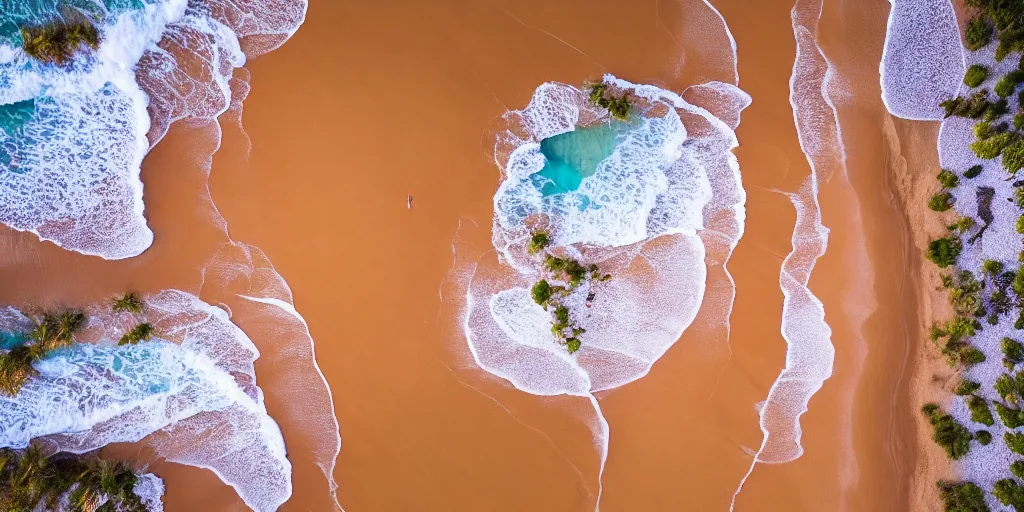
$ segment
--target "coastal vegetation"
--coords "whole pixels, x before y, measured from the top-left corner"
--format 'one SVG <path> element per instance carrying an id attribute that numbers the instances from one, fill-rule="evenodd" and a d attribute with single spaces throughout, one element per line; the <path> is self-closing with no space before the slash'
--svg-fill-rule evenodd
<path id="1" fill-rule="evenodd" d="M 989 74 L 989 71 L 987 67 L 979 64 L 974 64 L 969 66 L 965 74 L 963 81 L 965 85 L 972 88 L 976 87 L 985 81 Z"/>
<path id="2" fill-rule="evenodd" d="M 41 26 L 30 26 L 21 28 L 21 34 L 24 52 L 29 56 L 41 62 L 59 65 L 64 65 L 72 61 L 76 55 L 87 49 L 94 51 L 98 49 L 101 41 L 99 32 L 93 23 L 87 19 L 83 18 L 75 21 L 61 21 Z"/>
<path id="3" fill-rule="evenodd" d="M 142 341 L 146 341 L 150 340 L 153 334 L 154 330 L 151 324 L 147 323 L 140 323 L 123 335 L 118 341 L 118 345 L 133 345 Z"/>
<path id="4" fill-rule="evenodd" d="M 542 277 L 532 285 L 530 292 L 533 301 L 552 314 L 552 324 L 551 331 L 561 345 L 565 347 L 569 354 L 574 354 L 583 346 L 580 338 L 587 330 L 578 326 L 566 301 L 575 292 L 587 285 L 586 308 L 590 306 L 596 295 L 595 287 L 597 283 L 608 281 L 612 275 L 602 273 L 596 264 L 585 265 L 573 258 L 556 256 L 548 251 L 550 244 L 550 233 L 538 230 L 531 233 L 527 248 L 529 254 L 537 257 Z"/>
<path id="5" fill-rule="evenodd" d="M 21 339 L 25 341 L 0 354 L 0 394 L 12 396 L 17 395 L 28 380 L 37 374 L 33 364 L 56 350 L 72 344 L 74 335 L 85 325 L 85 315 L 79 311 L 70 310 L 57 314 L 45 314 L 37 322 L 34 328 Z"/>
<path id="6" fill-rule="evenodd" d="M 993 259 L 984 260 L 974 272 L 960 266 L 960 256 L 966 245 L 973 245 L 994 221 L 993 202 L 998 194 L 994 185 L 975 187 L 976 213 L 959 211 L 956 219 L 947 222 L 948 233 L 930 240 L 924 255 L 941 269 L 942 287 L 948 290 L 954 317 L 932 326 L 931 337 L 951 365 L 961 371 L 986 360 L 984 353 L 972 344 L 974 336 L 983 330 L 983 323 L 1000 327 L 1004 318 L 1015 318 L 1014 327 L 1024 331 L 1024 273 L 1019 266 Z M 1019 90 L 1024 80 L 1024 55 L 1018 67 L 996 79 L 991 91 L 980 87 L 992 77 L 990 62 L 970 63 L 962 81 L 971 91 L 939 103 L 946 115 L 974 120 L 973 140 L 968 147 L 979 160 L 999 160 L 1013 186 L 1010 201 L 1024 211 L 1024 180 L 1013 181 L 1024 166 L 1024 91 Z M 998 344 L 1004 372 L 992 381 L 988 369 L 969 380 L 962 372 L 951 389 L 955 401 L 962 399 L 971 423 L 1006 430 L 1001 438 L 1010 452 L 1024 456 L 1024 421 L 1024 344 L 1013 337 L 1002 336 Z M 997 42 L 995 57 L 998 62 L 1024 49 L 1024 0 L 965 0 L 965 6 L 975 11 L 965 26 L 964 40 L 968 50 L 975 51 Z M 932 427 L 934 439 L 954 461 L 967 456 L 972 438 L 983 446 L 993 442 L 993 434 L 985 428 L 972 433 L 952 415 L 941 411 L 934 403 L 921 408 Z M 972 482 L 939 482 L 939 494 L 947 512 L 988 511 L 985 489 Z M 1009 464 L 1009 475 L 995 483 L 990 493 L 1000 504 L 1024 512 L 1024 468 L 1024 459 Z M 939 188 L 928 200 L 928 208 L 945 216 L 947 211 L 962 209 L 957 199 L 964 200 L 957 175 L 943 169 L 938 176 Z M 975 179 L 984 172 L 983 162 L 977 162 L 961 173 L 963 179 Z M 1024 236 L 1024 214 L 1016 220 L 1016 231 Z M 983 390 L 991 385 L 999 397 L 989 400 Z M 994 425 L 996 415 L 1003 426 Z M 1024 251 L 1018 259 L 1024 263 Z"/>
<path id="7" fill-rule="evenodd" d="M 922 411 L 928 419 L 933 428 L 933 440 L 943 448 L 951 459 L 958 460 L 965 456 L 970 451 L 970 442 L 973 438 L 972 434 L 961 424 L 950 415 L 941 411 L 936 404 L 927 404 L 922 407 Z"/>
<path id="8" fill-rule="evenodd" d="M 144 305 L 142 299 L 140 298 L 134 293 L 129 292 L 112 300 L 112 310 L 115 312 L 126 312 L 134 314 L 141 313 Z"/>
<path id="9" fill-rule="evenodd" d="M 37 446 L 33 445 L 20 451 L 0 447 L 0 510 L 15 512 L 26 512 L 36 510 L 64 510 L 63 502 L 67 503 L 72 511 L 143 512 L 149 510 L 134 490 L 140 474 L 125 462 L 113 462 L 101 459 L 94 455 L 59 454 L 48 456 Z"/>
<path id="10" fill-rule="evenodd" d="M 938 481 L 938 486 L 941 499 L 947 512 L 991 512 L 985 501 L 984 491 L 978 486 L 971 482 L 960 482 L 956 483 L 943 481 Z"/>
<path id="11" fill-rule="evenodd" d="M 588 82 L 584 84 L 584 89 L 588 96 L 588 102 L 593 106 L 607 110 L 612 117 L 620 121 L 624 121 L 628 120 L 633 109 L 633 101 L 629 94 L 623 93 L 616 95 L 606 82 Z"/>

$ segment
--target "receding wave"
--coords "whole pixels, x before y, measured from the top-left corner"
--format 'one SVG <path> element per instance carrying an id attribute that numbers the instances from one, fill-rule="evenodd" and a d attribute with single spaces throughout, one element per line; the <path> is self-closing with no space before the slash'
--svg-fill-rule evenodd
<path id="1" fill-rule="evenodd" d="M 791 461 L 802 455 L 800 416 L 807 411 L 809 400 L 832 374 L 835 351 L 831 341 L 831 329 L 826 322 L 823 304 L 807 287 L 816 262 L 827 249 L 828 229 L 821 224 L 821 210 L 818 201 L 819 186 L 835 174 L 845 176 L 845 155 L 837 112 L 829 94 L 835 79 L 835 71 L 817 43 L 817 29 L 822 7 L 822 0 L 797 0 L 791 12 L 797 50 L 790 82 L 790 101 L 801 149 L 807 158 L 811 171 L 797 192 L 786 194 L 794 206 L 797 216 L 792 237 L 792 250 L 783 262 L 780 274 L 780 286 L 784 295 L 781 331 L 787 345 L 785 367 L 772 385 L 764 402 L 757 404 L 763 440 L 748 471 L 739 484 L 730 509 L 734 509 L 736 499 L 757 463 L 781 463 Z"/>
<path id="2" fill-rule="evenodd" d="M 603 81 L 633 94 L 641 105 L 639 115 L 620 125 L 609 124 L 606 112 L 590 105 L 584 91 L 562 83 L 542 83 L 525 109 L 506 113 L 495 147 L 495 158 L 503 177 L 494 198 L 493 251 L 474 261 L 456 261 L 455 274 L 466 274 L 463 329 L 474 362 L 486 371 L 511 382 L 516 388 L 537 395 L 568 395 L 588 398 L 597 417 L 591 424 L 603 469 L 608 450 L 608 426 L 592 393 L 611 389 L 643 377 L 692 322 L 701 306 L 710 265 L 716 269 L 715 278 L 725 281 L 727 304 L 716 305 L 731 311 L 732 282 L 724 266 L 743 231 L 745 194 L 733 150 L 740 111 L 750 104 L 750 97 L 732 84 L 712 82 L 688 88 L 682 95 L 648 85 L 637 85 L 607 74 Z M 532 224 L 542 218 L 554 245 L 585 264 L 594 264 L 614 277 L 608 282 L 583 284 L 584 290 L 563 300 L 577 326 L 585 330 L 582 347 L 572 355 L 554 338 L 550 314 L 532 300 L 530 286 L 539 276 L 526 247 Z M 603 147 L 602 158 L 582 157 L 595 171 L 581 179 L 575 189 L 544 193 L 557 185 L 542 173 L 547 158 L 540 148 L 545 140 L 580 129 L 615 130 L 612 143 L 585 141 Z M 610 136 L 599 131 L 587 133 L 586 138 Z"/>
<path id="3" fill-rule="evenodd" d="M 83 453 L 116 442 L 134 442 L 150 436 L 146 443 L 167 459 L 210 469 L 238 491 L 239 496 L 254 510 L 274 510 L 291 495 L 291 470 L 280 429 L 267 413 L 261 389 L 255 383 L 254 363 L 260 353 L 224 310 L 210 305 L 185 291 L 167 290 L 148 298 L 144 320 L 153 325 L 160 338 L 139 345 L 116 346 L 116 340 L 137 321 L 129 315 L 109 314 L 105 308 L 92 308 L 83 343 L 72 346 L 35 364 L 40 377 L 30 380 L 16 397 L 0 397 L 0 445 L 24 448 L 32 439 L 44 436 L 64 451 Z M 31 329 L 32 321 L 13 308 L 0 311 L 0 330 L 11 332 Z"/>
<path id="4" fill-rule="evenodd" d="M 955 11 L 950 0 L 889 0 L 892 6 L 888 17 L 886 35 L 880 67 L 882 99 L 889 112 L 901 118 L 919 120 L 942 120 L 945 114 L 939 103 L 953 95 L 959 88 L 966 69 L 965 59 L 960 43 L 960 33 Z"/>
<path id="5" fill-rule="evenodd" d="M 277 48 L 297 29 L 305 17 L 306 0 L 249 1 L 207 0 L 149 0 L 132 3 L 87 1 L 77 2 L 75 11 L 63 11 L 42 3 L 6 4 L 0 15 L 0 139 L 0 222 L 22 231 L 30 231 L 65 248 L 114 260 L 138 255 L 151 245 L 154 236 L 146 224 L 139 173 L 143 157 L 163 136 L 173 121 L 189 119 L 214 119 L 231 105 L 231 74 L 250 57 Z M 46 24 L 62 18 L 68 12 L 88 15 L 99 27 L 103 41 L 95 54 L 85 54 L 68 66 L 42 64 L 22 52 L 18 26 Z"/>

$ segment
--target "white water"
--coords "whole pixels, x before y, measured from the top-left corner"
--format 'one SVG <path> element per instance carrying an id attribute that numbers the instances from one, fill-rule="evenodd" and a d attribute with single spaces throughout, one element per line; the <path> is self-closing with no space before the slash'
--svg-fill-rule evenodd
<path id="1" fill-rule="evenodd" d="M 809 163 L 811 172 L 797 192 L 787 194 L 797 213 L 792 239 L 792 250 L 783 262 L 780 274 L 780 286 L 784 295 L 781 331 L 787 345 L 785 367 L 772 385 L 765 400 L 757 405 L 763 440 L 733 497 L 730 510 L 735 508 L 736 500 L 757 463 L 782 463 L 794 460 L 802 455 L 800 416 L 807 411 L 809 400 L 832 374 L 835 351 L 831 341 L 831 329 L 825 321 L 824 306 L 807 286 L 816 261 L 826 252 L 829 232 L 821 223 L 821 210 L 818 201 L 819 187 L 835 174 L 845 177 L 845 153 L 836 109 L 830 97 L 835 78 L 835 70 L 817 43 L 817 28 L 823 6 L 820 0 L 797 0 L 791 12 L 797 51 L 790 80 L 790 102 L 801 148 Z"/>
<path id="2" fill-rule="evenodd" d="M 185 0 L 169 0 L 152 2 L 140 11 L 128 11 L 100 25 L 104 41 L 96 55 L 84 56 L 68 69 L 37 63 L 19 49 L 0 42 L 0 104 L 36 99 L 36 112 L 21 134 L 0 133 L 0 146 L 11 154 L 11 165 L 0 164 L 0 222 L 19 230 L 29 231 L 70 250 L 111 259 L 127 258 L 141 253 L 152 244 L 153 234 L 146 225 L 139 173 L 143 157 L 177 119 L 214 119 L 230 106 L 231 94 L 229 83 L 233 72 L 250 57 L 277 48 L 303 23 L 306 0 L 228 2 L 224 0 L 208 0 L 187 6 Z"/>
<path id="3" fill-rule="evenodd" d="M 879 69 L 883 102 L 890 113 L 905 119 L 920 120 L 941 120 L 945 113 L 938 103 L 956 94 L 966 69 L 965 57 L 960 41 L 960 32 L 951 0 L 889 0 L 892 5 L 887 23 L 886 37 Z"/>
<path id="4" fill-rule="evenodd" d="M 106 314 L 105 307 L 92 308 L 84 339 L 94 342 L 68 348 L 36 364 L 40 377 L 28 381 L 17 397 L 0 397 L 0 446 L 25 447 L 32 439 L 45 436 L 62 451 L 84 453 L 114 442 L 134 442 L 150 436 L 146 443 L 169 460 L 210 469 L 236 490 L 247 505 L 258 511 L 274 510 L 291 495 L 291 470 L 280 429 L 265 409 L 262 390 L 256 386 L 254 364 L 260 352 L 222 309 L 210 305 L 183 291 L 168 290 L 146 299 L 145 319 Z M 157 331 L 157 339 L 140 345 L 119 347 L 115 340 L 138 320 L 149 321 Z M 0 313 L 0 330 L 13 331 L 31 328 L 31 321 L 10 307 Z"/>

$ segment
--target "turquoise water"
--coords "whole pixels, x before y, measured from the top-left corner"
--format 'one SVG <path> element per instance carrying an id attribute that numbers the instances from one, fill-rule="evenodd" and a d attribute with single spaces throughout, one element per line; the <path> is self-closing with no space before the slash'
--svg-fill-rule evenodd
<path id="1" fill-rule="evenodd" d="M 25 333 L 17 332 L 8 332 L 0 331 L 0 349 L 9 350 L 26 342 L 28 337 Z"/>
<path id="2" fill-rule="evenodd" d="M 140 0 L 0 0 L 0 40 L 16 46 L 21 46 L 20 27 L 25 26 L 39 25 L 51 22 L 60 18 L 62 13 L 79 11 L 86 14 L 95 21 L 102 21 L 109 15 L 114 15 L 129 10 L 143 8 L 146 2 Z"/>
<path id="3" fill-rule="evenodd" d="M 23 127 L 32 117 L 35 111 L 35 100 L 28 100 L 9 104 L 0 105 L 0 130 L 2 130 L 8 135 L 12 137 L 17 137 L 21 136 Z"/>
<path id="4" fill-rule="evenodd" d="M 629 128 L 627 124 L 615 122 L 586 127 L 577 127 L 575 130 L 543 139 L 540 144 L 540 149 L 546 160 L 544 167 L 530 177 L 544 197 L 577 190 L 584 178 L 595 173 L 600 162 L 612 154 L 624 128 Z"/>

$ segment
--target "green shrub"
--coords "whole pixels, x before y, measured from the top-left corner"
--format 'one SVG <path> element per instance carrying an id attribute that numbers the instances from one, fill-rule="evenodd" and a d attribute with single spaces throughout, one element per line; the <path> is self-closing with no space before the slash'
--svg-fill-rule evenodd
<path id="1" fill-rule="evenodd" d="M 948 226 L 949 231 L 953 233 L 961 234 L 965 233 L 975 226 L 975 220 L 970 217 L 961 217 L 954 223 Z"/>
<path id="2" fill-rule="evenodd" d="M 937 175 L 937 179 L 943 188 L 949 189 L 954 188 L 959 184 L 959 177 L 954 173 L 950 171 L 942 169 Z"/>
<path id="3" fill-rule="evenodd" d="M 954 389 L 954 394 L 961 396 L 964 396 L 972 394 L 980 389 L 980 383 L 971 380 L 963 379 L 957 385 Z"/>
<path id="4" fill-rule="evenodd" d="M 987 67 L 979 64 L 972 64 L 967 70 L 963 79 L 963 83 L 972 88 L 978 86 L 985 81 L 989 74 L 989 71 Z"/>
<path id="5" fill-rule="evenodd" d="M 984 89 L 976 92 L 969 97 L 965 98 L 961 96 L 941 102 L 940 106 L 944 108 L 946 117 L 954 116 L 975 119 L 982 117 L 993 104 L 988 100 L 988 91 Z"/>
<path id="6" fill-rule="evenodd" d="M 932 403 L 926 403 L 921 407 L 921 411 L 925 416 L 930 417 L 934 415 L 939 409 L 939 405 Z"/>
<path id="7" fill-rule="evenodd" d="M 992 438 L 991 433 L 986 430 L 980 430 L 975 432 L 974 436 L 977 441 L 983 446 L 987 446 L 991 442 Z"/>
<path id="8" fill-rule="evenodd" d="M 994 260 L 989 260 L 987 259 L 983 261 L 982 268 L 983 272 L 991 276 L 995 276 L 1003 272 L 1004 266 L 1001 262 Z"/>
<path id="9" fill-rule="evenodd" d="M 1006 98 L 1012 95 L 1016 89 L 1017 81 L 1012 74 L 1007 74 L 999 79 L 999 80 L 994 87 L 993 90 L 1000 98 Z"/>
<path id="10" fill-rule="evenodd" d="M 988 426 L 994 425 L 994 418 L 989 407 L 987 402 L 984 398 L 974 395 L 973 395 L 967 399 L 967 405 L 971 412 L 971 417 L 972 421 Z"/>
<path id="11" fill-rule="evenodd" d="M 546 280 L 542 279 L 533 285 L 530 292 L 535 303 L 542 306 L 546 306 L 552 295 L 551 285 Z"/>
<path id="12" fill-rule="evenodd" d="M 987 139 L 973 142 L 970 146 L 971 150 L 975 153 L 978 158 L 989 160 L 996 158 L 1001 154 L 1005 148 L 1017 141 L 1017 136 L 1011 132 L 1005 132 L 994 135 Z"/>
<path id="13" fill-rule="evenodd" d="M 966 428 L 954 419 L 951 415 L 936 411 L 928 417 L 930 422 L 933 427 L 933 440 L 942 447 L 943 447 L 949 457 L 954 460 L 959 460 L 967 454 L 970 448 L 970 442 L 973 436 Z"/>
<path id="14" fill-rule="evenodd" d="M 1007 432 L 1004 436 L 1004 440 L 1008 448 L 1013 452 L 1024 456 L 1024 433 L 1017 433 Z"/>
<path id="15" fill-rule="evenodd" d="M 1011 464 L 1010 469 L 1011 473 L 1015 476 L 1023 480 L 1024 480 L 1024 460 L 1018 460 Z"/>
<path id="16" fill-rule="evenodd" d="M 951 193 L 945 191 L 934 194 L 929 200 L 928 205 L 929 209 L 938 212 L 944 212 L 949 210 L 954 205 L 954 199 Z"/>
<path id="17" fill-rule="evenodd" d="M 940 497 L 943 502 L 945 512 L 991 512 L 985 501 L 985 492 L 977 485 L 972 482 L 961 482 L 957 483 L 942 481 L 937 482 Z"/>
<path id="18" fill-rule="evenodd" d="M 98 49 L 100 42 L 100 34 L 93 24 L 87 20 L 82 20 L 77 22 L 67 23 L 54 23 L 46 26 L 30 27 L 23 27 L 21 31 L 24 52 L 29 56 L 42 62 L 63 65 L 71 61 L 75 54 L 80 52 L 84 46 L 93 50 Z"/>
<path id="19" fill-rule="evenodd" d="M 1019 140 L 1003 149 L 1002 153 L 1003 157 L 1002 164 L 1003 168 L 1009 173 L 1014 174 L 1022 168 L 1024 168 L 1024 142 Z"/>
<path id="20" fill-rule="evenodd" d="M 973 347 L 968 347 L 960 351 L 960 362 L 967 367 L 970 367 L 983 362 L 986 360 L 984 353 Z"/>
<path id="21" fill-rule="evenodd" d="M 964 178 L 972 179 L 980 175 L 983 170 L 983 165 L 974 165 L 964 172 Z"/>
<path id="22" fill-rule="evenodd" d="M 987 105 L 983 113 L 983 119 L 987 121 L 994 121 L 1009 112 L 1008 105 L 1008 100 L 1004 98 L 1001 98 L 996 101 Z"/>
<path id="23" fill-rule="evenodd" d="M 141 323 L 123 335 L 119 340 L 118 345 L 133 345 L 145 340 L 149 340 L 153 336 L 154 329 L 150 323 Z"/>
<path id="24" fill-rule="evenodd" d="M 534 255 L 541 252 L 550 245 L 550 234 L 546 231 L 537 231 L 532 234 L 527 246 L 527 250 L 529 254 Z"/>
<path id="25" fill-rule="evenodd" d="M 946 268 L 951 265 L 955 265 L 958 257 L 962 249 L 962 243 L 960 239 L 955 237 L 946 237 L 930 241 L 926 254 L 926 257 L 933 262 L 940 268 Z"/>
<path id="26" fill-rule="evenodd" d="M 965 32 L 965 42 L 968 49 L 974 51 L 988 45 L 991 40 L 993 29 L 991 25 L 984 16 L 974 16 L 967 24 Z"/>
<path id="27" fill-rule="evenodd" d="M 1011 408 L 999 402 L 995 402 L 996 410 L 997 414 L 1000 418 L 1001 422 L 1009 429 L 1015 429 L 1024 426 L 1024 411 Z"/>
<path id="28" fill-rule="evenodd" d="M 1003 337 L 1000 343 L 1001 350 L 1004 356 L 1004 360 L 1009 363 L 1011 368 L 1015 365 L 1022 363 L 1024 363 L 1024 345 L 1019 342 L 1008 337 Z"/>
<path id="29" fill-rule="evenodd" d="M 573 337 L 566 340 L 566 347 L 569 354 L 573 354 L 580 349 L 581 343 L 579 339 Z"/>
<path id="30" fill-rule="evenodd" d="M 1021 487 L 1014 479 L 1003 479 L 996 482 L 992 490 L 992 494 L 1004 505 L 1008 506 L 1012 506 L 1015 510 L 1024 511 L 1024 487 Z"/>

